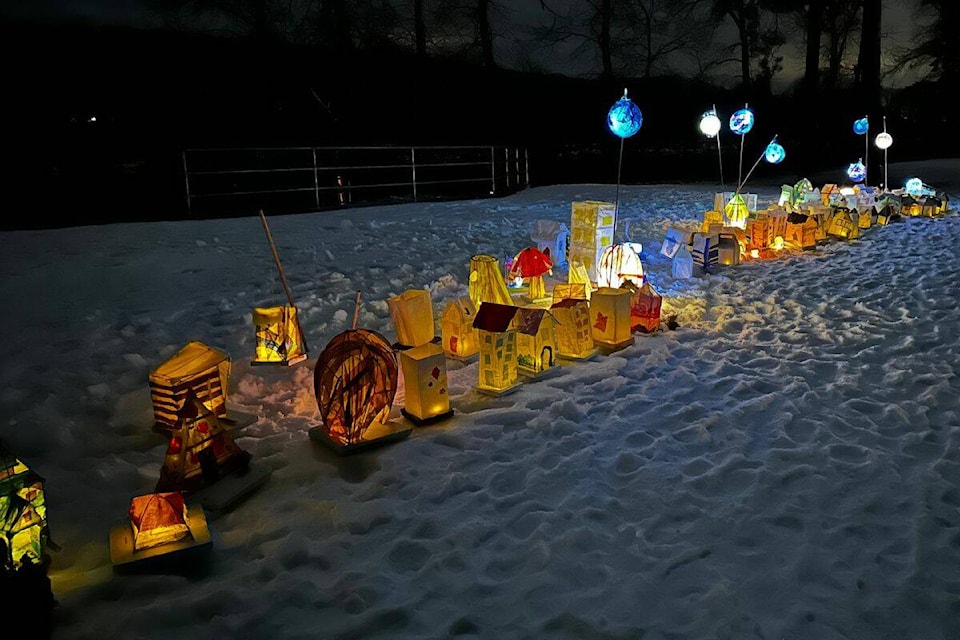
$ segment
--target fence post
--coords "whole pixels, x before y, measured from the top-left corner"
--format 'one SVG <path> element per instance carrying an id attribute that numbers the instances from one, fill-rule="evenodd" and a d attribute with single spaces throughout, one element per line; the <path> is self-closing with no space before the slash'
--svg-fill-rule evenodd
<path id="1" fill-rule="evenodd" d="M 495 149 L 492 145 L 490 148 L 490 156 L 491 178 L 491 190 L 490 192 L 492 196 L 496 193 L 496 183 L 495 160 Z"/>
<path id="2" fill-rule="evenodd" d="M 519 188 L 521 184 L 520 177 L 519 152 L 519 147 L 514 147 L 514 183 L 517 188 Z"/>
<path id="3" fill-rule="evenodd" d="M 528 148 L 525 147 L 524 151 L 525 169 L 525 185 L 528 189 L 530 187 L 529 164 Z"/>
<path id="4" fill-rule="evenodd" d="M 410 147 L 410 154 L 412 174 L 412 179 L 413 201 L 417 203 L 417 189 L 416 172 L 415 149 L 414 147 Z"/>
<path id="5" fill-rule="evenodd" d="M 318 212 L 320 208 L 319 192 L 318 179 L 318 169 L 317 164 L 316 149 L 315 147 L 311 147 L 313 166 L 314 192 L 315 190 L 315 202 Z"/>
<path id="6" fill-rule="evenodd" d="M 184 173 L 185 189 L 186 201 L 188 213 L 188 217 L 192 219 L 192 207 L 187 162 L 186 155 L 186 148 L 182 152 L 182 161 Z"/>
<path id="7" fill-rule="evenodd" d="M 509 151 L 509 147 L 504 146 L 504 165 L 505 181 L 508 192 L 511 185 L 510 184 L 510 168 Z"/>

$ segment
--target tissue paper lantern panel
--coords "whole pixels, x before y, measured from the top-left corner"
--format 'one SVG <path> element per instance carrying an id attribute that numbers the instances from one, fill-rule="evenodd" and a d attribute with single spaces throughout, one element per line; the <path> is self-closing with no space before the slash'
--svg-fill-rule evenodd
<path id="1" fill-rule="evenodd" d="M 608 352 L 618 350 L 633 344 L 634 340 L 631 329 L 631 309 L 632 291 L 625 289 L 601 287 L 592 296 L 590 302 L 592 333 L 595 344 L 603 350 Z"/>
<path id="2" fill-rule="evenodd" d="M 519 388 L 517 338 L 517 329 L 513 321 L 517 307 L 488 302 L 483 302 L 474 320 L 474 326 L 478 331 L 480 346 L 478 368 L 478 382 L 475 388 L 478 392 L 488 395 L 499 396 L 513 392 Z"/>
<path id="3" fill-rule="evenodd" d="M 396 333 L 397 341 L 394 347 L 403 349 L 419 346 L 432 341 L 435 337 L 435 327 L 432 303 L 430 293 L 427 289 L 410 289 L 399 295 L 388 298 L 387 303 L 393 325 Z"/>
<path id="4" fill-rule="evenodd" d="M 287 306 L 255 308 L 252 314 L 256 340 L 255 355 L 251 365 L 284 365 L 289 366 L 304 361 L 307 357 L 306 348 L 298 318 L 297 307 Z"/>
<path id="5" fill-rule="evenodd" d="M 188 394 L 192 393 L 220 418 L 227 418 L 227 397 L 228 381 L 231 370 L 231 361 L 226 353 L 198 341 L 191 341 L 169 359 L 157 367 L 149 376 L 149 383 L 156 424 L 153 430 L 168 434 L 176 425 L 179 413 Z"/>
<path id="6" fill-rule="evenodd" d="M 557 340 L 557 350 L 559 358 L 569 360 L 587 360 L 599 353 L 593 339 L 589 302 L 585 299 L 571 298 L 555 299 L 550 311 L 558 323 L 556 328 Z"/>
<path id="7" fill-rule="evenodd" d="M 402 414 L 417 426 L 431 424 L 447 419 L 453 415 L 449 400 L 446 363 L 446 358 L 443 350 L 439 345 L 430 342 L 400 352 L 399 357 L 404 383 L 404 406 L 401 410 Z"/>
<path id="8" fill-rule="evenodd" d="M 477 331 L 472 324 L 476 313 L 476 308 L 469 296 L 463 296 L 448 303 L 441 317 L 441 343 L 444 351 L 448 357 L 461 360 L 473 360 L 479 351 L 479 339 Z"/>

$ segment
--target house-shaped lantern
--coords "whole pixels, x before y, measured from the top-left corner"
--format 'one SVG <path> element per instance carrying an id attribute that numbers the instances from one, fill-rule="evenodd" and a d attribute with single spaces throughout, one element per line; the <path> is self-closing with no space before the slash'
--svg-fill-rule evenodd
<path id="1" fill-rule="evenodd" d="M 551 314 L 556 318 L 557 352 L 560 358 L 570 360 L 587 360 L 599 352 L 593 341 L 589 303 L 586 299 L 566 298 L 558 300 L 555 298 L 550 310 Z"/>
<path id="2" fill-rule="evenodd" d="M 156 491 L 161 492 L 179 491 L 190 492 L 196 491 L 229 474 L 246 469 L 252 456 L 240 448 L 215 414 L 189 391 L 186 400 L 178 415 L 178 420 L 171 434 Z"/>
<path id="3" fill-rule="evenodd" d="M 17 570 L 25 563 L 46 564 L 47 545 L 50 537 L 47 523 L 44 487 L 44 480 L 10 452 L 0 440 L 0 572 Z"/>
<path id="4" fill-rule="evenodd" d="M 662 243 L 660 253 L 665 256 L 672 259 L 676 254 L 680 246 L 689 245 L 691 238 L 691 234 L 685 231 L 673 227 L 669 227 L 666 232 L 665 237 Z"/>
<path id="5" fill-rule="evenodd" d="M 596 201 L 580 201 L 572 203 L 571 213 L 569 262 L 578 261 L 585 266 L 590 283 L 597 281 L 597 262 L 602 251 L 613 244 L 616 203 Z"/>
<path id="6" fill-rule="evenodd" d="M 307 357 L 305 343 L 299 322 L 297 308 L 291 305 L 253 309 L 252 315 L 256 338 L 255 357 L 250 364 L 257 365 L 284 365 L 289 366 L 304 361 Z"/>
<path id="7" fill-rule="evenodd" d="M 531 376 L 536 376 L 557 364 L 556 359 L 558 354 L 557 331 L 557 320 L 547 309 L 530 307 L 517 308 L 515 322 L 517 329 L 517 352 L 519 372 Z"/>
<path id="8" fill-rule="evenodd" d="M 531 239 L 537 248 L 548 257 L 555 267 L 566 267 L 568 258 L 570 237 L 570 231 L 565 223 L 553 220 L 537 220 L 534 224 Z"/>
<path id="9" fill-rule="evenodd" d="M 856 239 L 859 234 L 858 223 L 854 220 L 852 211 L 845 207 L 836 207 L 834 210 L 826 229 L 826 234 L 832 237 L 844 240 L 849 240 Z"/>
<path id="10" fill-rule="evenodd" d="M 225 353 L 196 340 L 187 344 L 173 356 L 153 370 L 149 377 L 151 396 L 156 424 L 154 429 L 162 433 L 169 433 L 176 425 L 179 412 L 183 406 L 187 396 L 190 392 L 220 418 L 227 418 L 227 391 L 231 365 L 230 357 Z"/>
<path id="11" fill-rule="evenodd" d="M 468 292 L 474 307 L 478 309 L 483 302 L 494 302 L 499 304 L 512 305 L 513 301 L 506 284 L 498 259 L 490 255 L 481 254 L 471 256 Z"/>
<path id="12" fill-rule="evenodd" d="M 746 233 L 746 248 L 748 251 L 757 250 L 762 250 L 768 247 L 772 244 L 773 236 L 771 232 L 771 220 L 767 217 L 760 217 L 747 220 Z"/>
<path id="13" fill-rule="evenodd" d="M 631 300 L 631 330 L 643 333 L 650 333 L 659 329 L 660 325 L 662 297 L 650 283 L 646 281 L 644 285 L 634 291 Z"/>
<path id="14" fill-rule="evenodd" d="M 389 342 L 380 333 L 365 329 L 349 329 L 335 336 L 319 355 L 314 372 L 314 387 L 322 424 L 309 430 L 310 437 L 331 446 L 339 453 L 347 453 L 378 444 L 385 444 L 408 436 L 413 428 L 400 426 L 388 419 L 398 384 L 398 367 L 396 355 Z"/>
<path id="15" fill-rule="evenodd" d="M 485 302 L 480 307 L 474 321 L 474 326 L 478 331 L 480 343 L 477 390 L 488 395 L 503 395 L 518 389 L 517 329 L 513 320 L 517 310 L 516 306 Z"/>
<path id="16" fill-rule="evenodd" d="M 175 558 L 185 559 L 186 555 L 207 549 L 213 544 L 203 509 L 198 505 L 188 507 L 181 492 L 161 492 L 133 497 L 128 510 L 129 522 L 112 528 L 110 534 L 111 559 L 115 570 L 131 567 L 171 561 Z"/>
<path id="17" fill-rule="evenodd" d="M 920 216 L 922 213 L 922 206 L 918 199 L 909 194 L 903 194 L 901 197 L 900 210 L 901 215 L 913 217 Z"/>
<path id="18" fill-rule="evenodd" d="M 940 215 L 943 211 L 943 201 L 937 197 L 931 196 L 927 196 L 922 199 L 921 204 L 921 215 L 925 217 L 935 217 Z"/>
<path id="19" fill-rule="evenodd" d="M 453 415 L 449 399 L 447 379 L 446 360 L 443 349 L 432 341 L 400 352 L 399 358 L 401 370 L 403 375 L 405 399 L 402 414 L 418 426 L 441 421 Z"/>
<path id="20" fill-rule="evenodd" d="M 476 313 L 476 308 L 469 296 L 463 296 L 449 302 L 441 317 L 441 338 L 442 348 L 448 357 L 464 360 L 470 359 L 479 352 L 479 339 L 477 331 L 472 324 Z"/>
<path id="21" fill-rule="evenodd" d="M 785 243 L 792 248 L 806 250 L 813 250 L 816 246 L 816 231 L 818 227 L 816 220 L 811 216 L 796 212 L 788 214 L 786 229 Z"/>
<path id="22" fill-rule="evenodd" d="M 590 301 L 590 306 L 592 333 L 595 344 L 607 350 L 615 350 L 628 346 L 634 342 L 631 329 L 631 309 L 632 291 L 625 289 L 604 287 L 595 291 Z"/>
<path id="23" fill-rule="evenodd" d="M 428 289 L 410 289 L 399 295 L 387 299 L 387 303 L 396 334 L 398 348 L 407 348 L 419 346 L 432 341 L 435 337 L 435 328 L 432 301 Z"/>
<path id="24" fill-rule="evenodd" d="M 704 212 L 704 218 L 699 229 L 703 233 L 709 233 L 711 228 L 715 226 L 724 226 L 724 215 L 719 211 L 712 210 Z"/>

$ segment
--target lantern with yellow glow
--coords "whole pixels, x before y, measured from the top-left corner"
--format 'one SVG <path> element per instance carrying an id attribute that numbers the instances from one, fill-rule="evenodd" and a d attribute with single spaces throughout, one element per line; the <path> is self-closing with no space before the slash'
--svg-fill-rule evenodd
<path id="1" fill-rule="evenodd" d="M 591 322 L 593 339 L 596 345 L 608 351 L 615 350 L 631 345 L 634 341 L 631 329 L 631 312 L 632 292 L 627 289 L 601 287 L 595 292 L 590 301 Z"/>
<path id="2" fill-rule="evenodd" d="M 516 306 L 485 302 L 480 307 L 474 320 L 474 326 L 478 331 L 480 345 L 478 369 L 478 383 L 475 390 L 485 394 L 499 396 L 515 391 L 519 386 L 518 378 L 517 333 L 516 326 L 513 320 L 517 310 Z"/>
<path id="3" fill-rule="evenodd" d="M 569 263 L 568 278 L 568 284 L 572 286 L 582 285 L 586 301 L 590 299 L 593 290 L 593 286 L 588 273 L 587 269 L 581 261 L 571 259 Z"/>
<path id="4" fill-rule="evenodd" d="M 198 505 L 188 506 L 181 492 L 161 492 L 133 497 L 128 510 L 128 523 L 113 527 L 110 532 L 110 545 L 111 559 L 115 570 L 133 568 L 139 565 L 148 566 L 160 562 L 169 562 L 177 558 L 185 561 L 213 545 L 203 508 Z"/>
<path id="5" fill-rule="evenodd" d="M 570 249 L 569 260 L 571 264 L 575 261 L 581 263 L 587 271 L 587 282 L 597 281 L 597 261 L 602 251 L 613 244 L 616 207 L 615 203 L 595 201 L 572 202 L 570 232 Z"/>
<path id="6" fill-rule="evenodd" d="M 552 294 L 552 299 L 553 303 L 566 299 L 589 300 L 589 285 L 581 283 L 561 283 L 554 286 Z"/>
<path id="7" fill-rule="evenodd" d="M 718 261 L 720 265 L 729 266 L 739 265 L 740 261 L 741 253 L 741 248 L 736 235 L 731 232 L 722 232 L 718 234 Z"/>
<path id="8" fill-rule="evenodd" d="M 338 453 L 348 453 L 372 446 L 395 441 L 409 436 L 412 428 L 399 425 L 390 420 L 389 416 L 398 386 L 398 367 L 396 355 L 389 342 L 379 333 L 366 329 L 349 329 L 335 336 L 327 345 L 318 358 L 314 372 L 314 388 L 322 424 L 309 430 L 309 437 L 332 447 Z"/>
<path id="9" fill-rule="evenodd" d="M 523 278 L 529 285 L 529 291 L 528 296 L 531 301 L 539 301 L 547 298 L 543 276 L 552 273 L 553 262 L 541 251 L 535 247 L 531 246 L 520 251 L 514 259 L 511 267 L 510 276 Z"/>
<path id="10" fill-rule="evenodd" d="M 176 426 L 178 415 L 185 402 L 187 395 L 191 393 L 220 418 L 227 418 L 227 391 L 231 365 L 230 358 L 226 353 L 197 341 L 192 341 L 179 350 L 176 354 L 156 368 L 149 376 L 151 396 L 156 424 L 153 430 L 166 434 Z"/>
<path id="11" fill-rule="evenodd" d="M 425 289 L 410 289 L 399 295 L 388 298 L 387 303 L 397 338 L 397 347 L 402 348 L 416 347 L 433 341 L 435 337 L 435 328 L 432 303 L 429 291 Z"/>
<path id="12" fill-rule="evenodd" d="M 494 302 L 508 305 L 513 303 L 497 258 L 490 255 L 482 254 L 471 256 L 468 292 L 475 308 L 479 308 L 483 302 Z"/>
<path id="13" fill-rule="evenodd" d="M 264 308 L 254 308 L 252 315 L 255 328 L 256 342 L 255 357 L 250 364 L 257 365 L 284 365 L 288 366 L 301 362 L 307 358 L 302 332 L 299 324 L 297 308 L 293 305 Z"/>
<path id="14" fill-rule="evenodd" d="M 47 523 L 44 480 L 10 452 L 0 440 L 0 571 L 15 571 L 25 563 L 46 564 L 46 550 L 50 537 Z"/>
<path id="15" fill-rule="evenodd" d="M 810 250 L 815 249 L 816 245 L 816 240 L 815 235 L 818 226 L 816 220 L 810 216 L 800 213 L 795 212 L 788 215 L 786 229 L 786 235 L 784 239 L 785 244 L 795 249 Z"/>
<path id="16" fill-rule="evenodd" d="M 450 406 L 447 379 L 446 360 L 443 349 L 434 343 L 430 342 L 400 352 L 399 358 L 404 384 L 404 406 L 401 410 L 402 414 L 418 426 L 438 422 L 453 416 L 453 411 Z"/>
<path id="17" fill-rule="evenodd" d="M 918 200 L 911 195 L 905 194 L 901 196 L 900 213 L 904 216 L 916 217 L 921 215 L 922 211 L 922 206 Z"/>
<path id="18" fill-rule="evenodd" d="M 762 250 L 768 247 L 772 239 L 770 227 L 771 222 L 769 218 L 765 217 L 758 217 L 747 221 L 746 233 L 747 241 L 747 248 L 751 250 Z"/>
<path id="19" fill-rule="evenodd" d="M 517 308 L 514 321 L 517 331 L 517 347 L 518 371 L 528 376 L 534 377 L 544 372 L 557 364 L 556 360 L 558 352 L 557 335 L 556 331 L 557 320 L 547 309 L 536 307 L 523 307 Z"/>
<path id="20" fill-rule="evenodd" d="M 826 229 L 827 235 L 843 240 L 849 240 L 856 239 L 859 234 L 858 226 L 852 216 L 852 212 L 845 207 L 836 207 L 831 217 Z"/>
<path id="21" fill-rule="evenodd" d="M 476 314 L 476 310 L 471 299 L 466 295 L 449 302 L 441 317 L 441 341 L 443 349 L 447 356 L 455 359 L 466 360 L 473 358 L 479 352 L 479 338 L 476 330 L 473 326 L 473 321 Z"/>
<path id="22" fill-rule="evenodd" d="M 921 215 L 925 217 L 935 217 L 940 215 L 942 211 L 942 201 L 938 198 L 931 196 L 927 196 L 922 199 L 921 204 Z"/>
<path id="23" fill-rule="evenodd" d="M 724 222 L 724 215 L 719 211 L 711 210 L 705 212 L 703 221 L 701 224 L 701 233 L 709 233 L 711 228 L 715 225 L 723 226 Z"/>
<path id="24" fill-rule="evenodd" d="M 559 299 L 555 298 L 550 310 L 552 315 L 556 318 L 557 350 L 559 358 L 570 360 L 587 360 L 597 354 L 598 350 L 594 343 L 591 324 L 590 307 L 588 301 L 584 299 L 570 298 Z"/>
<path id="25" fill-rule="evenodd" d="M 647 282 L 633 293 L 631 303 L 631 330 L 646 333 L 650 333 L 660 328 L 662 297 L 650 283 Z"/>
<path id="26" fill-rule="evenodd" d="M 180 491 L 193 492 L 225 476 L 248 467 L 251 455 L 239 447 L 214 413 L 189 392 L 178 416 L 178 421 L 171 434 L 160 477 L 155 490 L 159 492 Z"/>
<path id="27" fill-rule="evenodd" d="M 642 285 L 644 278 L 644 272 L 640 254 L 643 246 L 638 243 L 627 242 L 617 244 L 607 248 L 601 253 L 597 266 L 597 282 L 599 287 L 605 287 L 618 288 L 628 281 L 637 287 Z"/>

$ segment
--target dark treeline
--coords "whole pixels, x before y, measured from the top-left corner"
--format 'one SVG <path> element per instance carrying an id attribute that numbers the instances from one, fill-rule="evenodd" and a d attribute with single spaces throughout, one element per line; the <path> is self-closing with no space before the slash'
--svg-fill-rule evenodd
<path id="1" fill-rule="evenodd" d="M 4 80 L 7 110 L 3 174 L 8 188 L 6 228 L 52 226 L 146 219 L 186 218 L 181 157 L 183 148 L 380 145 L 507 144 L 528 146 L 532 184 L 615 181 L 619 142 L 605 127 L 605 112 L 626 89 L 644 113 L 644 128 L 625 144 L 624 183 L 713 181 L 717 179 L 716 143 L 698 134 L 699 115 L 715 103 L 722 119 L 747 102 L 757 113 L 757 126 L 745 141 L 745 162 L 750 165 L 775 133 L 789 154 L 783 166 L 762 168 L 765 177 L 794 181 L 807 173 L 837 167 L 839 171 L 862 154 L 864 139 L 853 135 L 850 125 L 870 108 L 853 88 L 802 98 L 723 89 L 701 81 L 672 77 L 592 80 L 500 69 L 461 60 L 430 58 L 388 47 L 337 53 L 324 47 L 167 31 L 105 27 L 5 25 L 1 38 L 10 73 Z M 895 140 L 890 161 L 953 155 L 958 133 L 947 125 L 947 85 L 928 83 L 885 95 L 881 114 L 871 111 L 871 139 L 880 131 L 882 114 Z M 727 177 L 736 175 L 738 138 L 725 131 L 722 136 Z M 882 154 L 871 146 L 872 170 Z"/>

